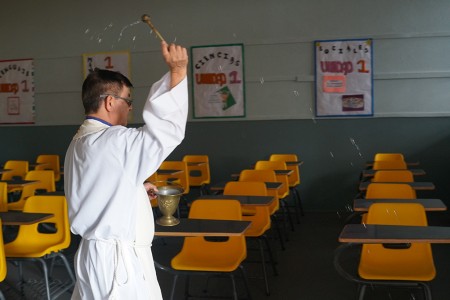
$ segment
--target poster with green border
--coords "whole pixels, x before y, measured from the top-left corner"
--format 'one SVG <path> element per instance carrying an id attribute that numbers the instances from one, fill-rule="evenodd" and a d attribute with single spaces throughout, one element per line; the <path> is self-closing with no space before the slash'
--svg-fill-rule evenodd
<path id="1" fill-rule="evenodd" d="M 245 117 L 245 85 L 244 62 L 244 49 L 243 44 L 228 44 L 221 45 L 195 46 L 191 47 L 191 64 L 192 84 L 193 118 L 234 118 Z"/>

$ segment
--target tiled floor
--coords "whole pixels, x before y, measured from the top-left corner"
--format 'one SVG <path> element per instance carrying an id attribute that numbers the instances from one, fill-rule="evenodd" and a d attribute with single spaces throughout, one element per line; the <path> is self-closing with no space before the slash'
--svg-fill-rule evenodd
<path id="1" fill-rule="evenodd" d="M 295 231 L 290 233 L 290 240 L 286 245 L 286 250 L 282 252 L 276 240 L 271 240 L 273 248 L 277 250 L 278 269 L 279 275 L 274 276 L 268 267 L 270 281 L 271 295 L 265 296 L 263 279 L 250 279 L 250 287 L 253 299 L 285 300 L 289 299 L 322 300 L 326 299 L 341 300 L 356 299 L 356 286 L 338 275 L 333 266 L 334 251 L 338 245 L 337 238 L 343 224 L 344 216 L 335 212 L 323 213 L 308 212 L 301 220 L 301 224 L 296 224 Z M 450 244 L 433 245 L 433 251 L 437 272 L 437 277 L 431 284 L 434 299 L 439 300 L 450 299 L 450 268 L 448 268 L 450 260 Z M 164 264 L 169 264 L 171 258 L 180 248 L 183 239 L 177 238 L 165 238 L 154 241 L 153 246 L 154 256 L 156 260 Z M 381 300 L 385 299 L 402 300 L 416 300 L 423 299 L 418 291 L 402 290 L 369 289 L 365 300 Z M 208 286 L 208 292 L 223 295 L 230 295 L 230 283 L 225 278 L 212 278 Z M 8 284 L 12 284 L 18 278 L 14 266 L 9 265 L 7 283 L 0 284 L 0 289 L 5 292 L 6 299 L 21 299 L 20 295 L 10 289 Z M 450 226 L 450 219 L 448 213 L 433 213 L 429 218 L 430 225 Z M 164 297 L 168 299 L 172 279 L 171 275 L 158 271 L 158 276 Z M 202 277 L 191 280 L 191 294 L 204 295 L 203 290 L 206 284 Z M 261 276 L 260 264 L 246 262 L 245 266 L 250 277 Z M 35 276 L 39 274 L 34 266 L 30 265 L 26 269 L 26 276 Z M 176 299 L 182 299 L 184 283 L 180 282 L 177 289 Z M 56 271 L 61 280 L 66 280 L 62 267 L 57 267 Z M 256 256 L 254 251 L 249 251 L 249 260 Z M 70 299 L 70 295 L 67 293 L 58 299 Z M 351 265 L 356 265 L 357 258 L 356 254 Z M 67 252 L 69 257 L 73 254 L 74 248 Z M 27 299 L 36 299 L 35 295 L 28 295 Z"/>

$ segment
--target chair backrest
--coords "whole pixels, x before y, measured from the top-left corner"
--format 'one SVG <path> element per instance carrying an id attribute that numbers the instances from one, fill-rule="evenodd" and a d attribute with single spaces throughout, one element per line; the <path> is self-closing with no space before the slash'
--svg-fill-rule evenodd
<path id="1" fill-rule="evenodd" d="M 263 161 L 261 160 L 256 162 L 254 169 L 257 170 L 287 170 L 286 163 L 283 161 Z M 289 186 L 290 188 L 289 180 L 287 175 L 276 175 L 277 181 L 283 183 L 282 187 L 277 190 L 279 198 L 282 199 L 288 196 L 289 194 Z"/>
<path id="2" fill-rule="evenodd" d="M 29 163 L 28 161 L 16 160 L 7 160 L 2 168 L 7 169 L 11 170 L 11 171 L 3 173 L 1 176 L 1 180 L 9 180 L 16 176 L 20 177 L 23 179 L 29 170 Z"/>
<path id="3" fill-rule="evenodd" d="M 185 155 L 182 160 L 187 163 L 188 172 L 189 180 L 189 184 L 196 187 L 208 184 L 210 184 L 210 174 L 209 157 L 206 155 Z"/>
<path id="4" fill-rule="evenodd" d="M 271 182 L 278 182 L 274 170 L 259 170 L 249 169 L 247 170 L 242 170 L 239 176 L 239 181 L 250 181 Z M 269 211 L 272 213 L 279 209 L 279 199 L 278 192 L 274 190 L 267 189 L 267 195 L 272 196 L 276 198 L 269 207 Z"/>
<path id="5" fill-rule="evenodd" d="M 159 168 L 159 169 L 164 170 L 179 170 L 183 171 L 177 174 L 169 175 L 168 175 L 157 173 L 157 180 L 160 181 L 173 181 L 177 183 L 182 186 L 184 190 L 183 194 L 188 194 L 190 190 L 189 178 L 188 173 L 187 163 L 183 161 L 164 161 Z"/>
<path id="6" fill-rule="evenodd" d="M 288 179 L 290 186 L 295 186 L 301 183 L 300 173 L 300 169 L 298 165 L 289 165 L 287 164 L 286 166 L 288 170 L 294 170 L 293 174 L 288 177 Z M 282 161 L 286 162 L 293 161 L 298 161 L 298 156 L 295 154 L 272 154 L 269 159 L 271 161 Z"/>
<path id="7" fill-rule="evenodd" d="M 32 196 L 27 199 L 24 206 L 23 212 L 34 213 L 52 213 L 54 216 L 40 223 L 51 223 L 55 224 L 56 232 L 52 233 L 47 232 L 43 233 L 38 230 L 39 223 L 27 225 L 20 225 L 17 237 L 14 241 L 19 246 L 23 241 L 23 245 L 29 245 L 37 248 L 46 249 L 43 255 L 58 251 L 67 248 L 70 244 L 70 231 L 68 217 L 66 197 L 62 196 Z"/>
<path id="8" fill-rule="evenodd" d="M 203 199 L 192 202 L 189 214 L 189 218 L 200 219 L 236 220 L 242 220 L 241 203 L 236 200 Z M 208 240 L 203 237 L 185 237 L 183 245 L 183 250 L 188 251 L 189 248 L 194 249 L 202 249 L 202 251 L 213 251 L 216 253 L 222 253 L 225 257 L 231 253 L 237 256 L 239 252 L 244 258 L 246 255 L 246 246 L 245 235 L 239 236 L 231 236 L 224 240 L 216 241 Z"/>
<path id="9" fill-rule="evenodd" d="M 7 211 L 8 209 L 8 196 L 7 187 L 7 183 L 3 182 L 0 182 L 0 211 L 3 212 Z"/>
<path id="10" fill-rule="evenodd" d="M 59 155 L 51 154 L 43 154 L 38 156 L 35 163 L 39 164 L 35 167 L 35 170 L 53 170 L 55 179 L 56 182 L 60 180 L 60 159 Z M 38 165 L 41 164 L 43 165 Z"/>
<path id="11" fill-rule="evenodd" d="M 378 198 L 383 199 L 416 199 L 416 192 L 411 186 L 407 184 L 385 183 L 372 183 L 368 185 L 368 187 L 364 198 L 370 199 L 374 199 Z"/>
<path id="12" fill-rule="evenodd" d="M 376 153 L 374 156 L 374 161 L 388 161 L 397 160 L 404 161 L 404 155 L 401 153 Z"/>
<path id="13" fill-rule="evenodd" d="M 0 282 L 2 282 L 5 278 L 7 274 L 7 265 L 4 247 L 3 232 L 3 230 L 0 230 Z M 2 228 L 2 223 L 0 219 L 0 228 Z M 1 296 L 1 291 L 0 294 Z"/>
<path id="14" fill-rule="evenodd" d="M 252 195 L 257 196 L 267 196 L 267 190 L 266 185 L 262 182 L 258 182 L 254 181 L 250 182 L 236 181 L 231 181 L 226 183 L 223 193 L 225 195 L 241 195 L 248 196 Z"/>
<path id="15" fill-rule="evenodd" d="M 407 165 L 405 161 L 399 160 L 392 160 L 390 161 L 375 161 L 373 165 L 373 170 L 386 170 L 401 169 L 399 170 L 407 169 Z"/>
<path id="16" fill-rule="evenodd" d="M 377 171 L 372 179 L 372 182 L 414 182 L 414 180 L 413 173 L 409 170 L 379 170 L 381 171 Z"/>
<path id="17" fill-rule="evenodd" d="M 360 262 L 358 271 L 361 277 L 366 279 L 391 280 L 410 280 L 427 281 L 432 280 L 435 276 L 435 270 L 431 247 L 429 243 L 412 243 L 397 247 L 391 247 L 380 244 L 364 244 L 362 248 Z M 423 206 L 419 204 L 407 203 L 377 203 L 370 206 L 366 221 L 369 224 L 392 225 L 427 226 L 427 220 L 425 210 Z M 399 276 L 399 270 L 409 270 L 414 270 L 414 272 L 403 271 Z M 380 268 L 381 265 L 382 273 L 372 271 Z"/>

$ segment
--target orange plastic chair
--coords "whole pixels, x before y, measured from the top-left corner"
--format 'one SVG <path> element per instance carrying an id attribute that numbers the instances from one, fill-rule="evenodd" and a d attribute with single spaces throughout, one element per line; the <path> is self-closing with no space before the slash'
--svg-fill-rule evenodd
<path id="1" fill-rule="evenodd" d="M 7 183 L 4 182 L 0 182 L 0 211 L 3 212 L 7 211 L 8 209 L 8 198 Z"/>
<path id="2" fill-rule="evenodd" d="M 188 174 L 189 178 L 189 183 L 191 187 L 196 187 L 200 189 L 200 195 L 208 194 L 207 186 L 210 184 L 211 178 L 210 174 L 209 157 L 206 155 L 185 155 L 182 160 L 187 163 Z"/>
<path id="3" fill-rule="evenodd" d="M 23 211 L 29 213 L 50 213 L 54 216 L 39 223 L 27 225 L 20 225 L 17 236 L 15 240 L 5 245 L 5 253 L 8 260 L 20 262 L 29 261 L 39 261 L 43 269 L 46 295 L 48 299 L 54 299 L 72 288 L 75 283 L 75 279 L 68 262 L 64 255 L 61 251 L 69 247 L 71 238 L 68 217 L 66 200 L 64 196 L 33 196 L 28 198 L 24 206 Z M 48 270 L 46 260 L 50 259 L 52 260 L 58 257 L 61 259 L 66 268 L 71 281 L 60 285 L 54 286 L 55 290 L 50 291 L 49 278 L 52 274 Z M 54 224 L 53 228 L 54 232 L 43 232 L 38 225 L 42 223 L 49 224 Z M 22 283 L 24 278 L 21 278 Z"/>
<path id="4" fill-rule="evenodd" d="M 269 254 L 269 259 L 271 263 L 274 274 L 278 274 L 270 245 L 265 232 L 271 227 L 271 222 L 269 210 L 267 206 L 249 206 L 243 205 L 243 210 L 253 209 L 253 213 L 249 215 L 243 215 L 242 219 L 244 220 L 251 221 L 251 224 L 245 233 L 246 238 L 254 238 L 258 241 L 260 250 L 261 262 L 267 296 L 270 294 L 268 278 L 266 268 L 266 262 L 264 252 L 263 241 L 265 242 L 266 248 Z M 227 183 L 226 184 L 222 195 L 242 195 L 267 196 L 267 191 L 265 183 L 261 182 L 232 181 Z"/>
<path id="5" fill-rule="evenodd" d="M 373 170 L 392 170 L 396 169 L 403 170 L 407 169 L 407 165 L 405 161 L 399 160 L 392 160 L 390 161 L 375 161 L 373 165 Z"/>
<path id="6" fill-rule="evenodd" d="M 423 287 L 426 299 L 431 299 L 431 293 L 428 286 L 424 282 L 431 281 L 435 276 L 436 272 L 434 264 L 431 246 L 429 243 L 412 243 L 398 248 L 380 244 L 364 244 L 362 248 L 360 261 L 358 272 L 361 278 L 368 280 L 367 284 L 363 285 L 361 289 L 363 294 L 366 287 L 375 284 L 383 284 L 383 281 L 402 281 L 410 282 L 414 285 L 418 284 Z M 371 205 L 369 209 L 367 220 L 367 224 L 399 225 L 420 226 L 427 226 L 427 220 L 425 211 L 422 205 L 418 204 L 404 203 L 379 203 Z"/>
<path id="7" fill-rule="evenodd" d="M 223 240 L 206 239 L 205 237 L 185 237 L 181 251 L 171 260 L 172 269 L 167 268 L 155 262 L 156 266 L 163 270 L 173 273 L 174 277 L 170 299 L 173 300 L 175 295 L 175 289 L 179 276 L 202 275 L 210 276 L 216 273 L 229 275 L 232 282 L 234 299 L 238 300 L 234 271 L 240 270 L 244 278 L 245 287 L 250 298 L 247 280 L 242 263 L 247 255 L 246 242 L 245 238 L 242 234 L 241 236 L 230 236 Z M 202 219 L 235 220 L 242 220 L 241 206 L 239 202 L 235 200 L 214 200 L 202 199 L 193 202 L 189 213 L 189 218 Z M 185 294 L 188 294 L 188 282 L 185 288 Z"/>
<path id="8" fill-rule="evenodd" d="M 5 169 L 11 170 L 8 172 L 4 172 L 6 173 L 1 174 L 1 180 L 10 180 L 14 177 L 19 177 L 23 179 L 29 170 L 29 165 L 28 161 L 16 160 L 7 160 L 3 167 Z"/>
<path id="9" fill-rule="evenodd" d="M 3 230 L 0 230 L 0 282 L 1 282 L 6 278 L 7 272 L 7 263 L 4 248 L 3 234 Z M 0 290 L 0 299 L 2 300 L 6 299 L 5 298 L 2 292 Z M 0 219 L 0 228 L 2 228 L 2 222 Z"/>
<path id="10" fill-rule="evenodd" d="M 394 161 L 396 160 L 405 161 L 404 159 L 404 155 L 401 153 L 376 153 L 374 156 L 374 161 Z"/>
<path id="11" fill-rule="evenodd" d="M 182 186 L 184 190 L 183 194 L 188 194 L 190 190 L 190 186 L 188 172 L 187 163 L 183 161 L 164 161 L 159 168 L 159 170 L 180 170 L 183 171 L 177 174 L 169 175 L 157 173 L 156 177 L 158 181 L 172 181 Z"/>
<path id="12" fill-rule="evenodd" d="M 271 182 L 276 182 L 276 176 L 274 170 L 257 170 L 250 169 L 246 170 L 241 170 L 239 177 L 239 181 L 248 181 Z M 284 243 L 279 224 L 277 213 L 280 207 L 280 201 L 278 197 L 278 193 L 273 190 L 267 190 L 267 195 L 274 197 L 275 199 L 269 207 L 269 212 L 275 224 L 279 238 L 282 250 L 286 250 L 285 249 Z M 286 217 L 290 216 L 286 211 L 286 207 L 282 204 L 284 216 Z M 249 206 L 249 212 L 244 211 L 244 213 L 252 214 L 250 213 L 255 210 Z M 287 233 L 286 226 L 284 226 L 285 229 L 286 241 L 287 239 Z M 283 222 L 284 225 L 287 223 Z"/>
<path id="13" fill-rule="evenodd" d="M 381 171 L 377 171 L 372 179 L 372 182 L 414 182 L 414 180 L 413 173 L 409 170 L 379 170 Z"/>
<path id="14" fill-rule="evenodd" d="M 54 178 L 55 182 L 59 182 L 61 178 L 61 172 L 60 159 L 59 155 L 51 154 L 43 154 L 38 156 L 35 163 L 39 164 L 35 167 L 35 170 L 53 170 L 54 172 Z"/>
<path id="15" fill-rule="evenodd" d="M 56 190 L 55 187 L 54 172 L 51 170 L 32 170 L 27 173 L 24 180 L 37 181 L 37 182 L 23 187 L 20 199 L 15 202 L 8 203 L 8 210 L 22 210 L 27 199 L 31 196 L 35 195 L 36 190 L 45 190 L 48 192 L 53 192 Z"/>
<path id="16" fill-rule="evenodd" d="M 385 183 L 372 183 L 368 185 L 366 193 L 366 199 L 377 199 L 375 198 L 384 199 L 389 199 L 387 198 L 396 199 L 413 199 L 417 198 L 416 192 L 411 186 L 407 184 Z"/>

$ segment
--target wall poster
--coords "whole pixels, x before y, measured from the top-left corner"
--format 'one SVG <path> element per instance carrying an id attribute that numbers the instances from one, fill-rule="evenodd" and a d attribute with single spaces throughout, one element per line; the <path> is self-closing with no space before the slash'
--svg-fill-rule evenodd
<path id="1" fill-rule="evenodd" d="M 105 52 L 91 53 L 83 54 L 83 74 L 85 79 L 90 72 L 91 72 L 96 68 L 110 70 L 119 72 L 124 75 L 131 80 L 130 75 L 130 55 L 129 51 L 116 51 L 114 52 Z"/>
<path id="2" fill-rule="evenodd" d="M 15 60 L 6 60 L 0 61 L 0 124 L 35 124 L 34 88 L 34 68 L 33 59 L 17 59 Z"/>
<path id="3" fill-rule="evenodd" d="M 193 104 L 193 114 L 194 118 L 214 118 L 245 117 L 245 86 L 243 44 L 230 44 L 225 45 L 195 46 L 191 48 L 191 61 Z"/>
<path id="4" fill-rule="evenodd" d="M 315 81 L 316 117 L 322 117 L 353 116 L 373 116 L 373 76 L 372 39 L 354 39 L 352 40 L 329 40 L 315 41 Z"/>

